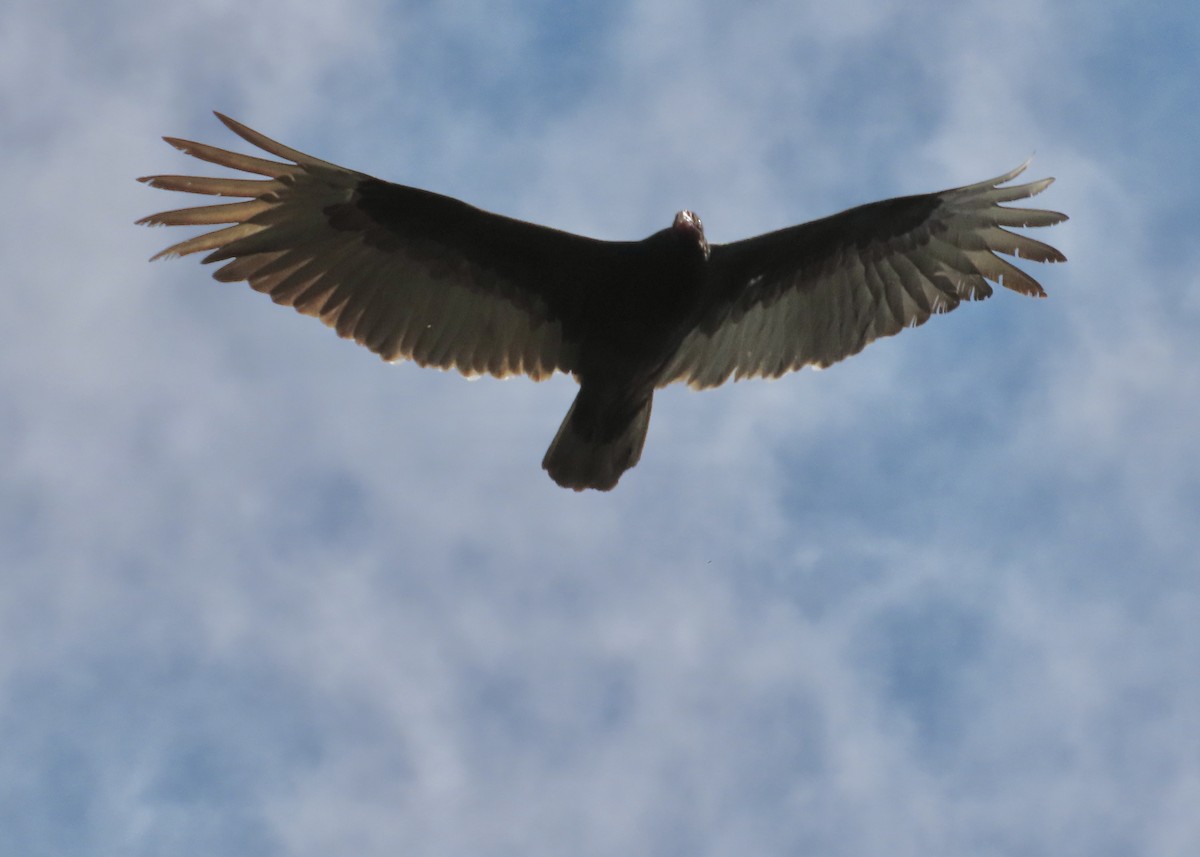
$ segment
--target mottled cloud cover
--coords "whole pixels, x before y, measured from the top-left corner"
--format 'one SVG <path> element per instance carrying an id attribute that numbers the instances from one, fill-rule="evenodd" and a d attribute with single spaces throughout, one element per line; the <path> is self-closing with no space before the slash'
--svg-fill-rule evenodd
<path id="1" fill-rule="evenodd" d="M 1200 853 L 1200 535 L 1200 379 L 1198 243 L 1200 26 L 1190 4 L 1054 3 L 639 3 L 581 8 L 552 3 L 89 3 L 15 1 L 0 32 L 0 136 L 6 206 L 0 368 L 0 854 L 10 855 L 913 855 L 1176 857 Z M 700 393 L 660 393 L 643 462 L 609 495 L 558 490 L 537 465 L 575 391 L 571 381 L 478 380 L 390 365 L 241 286 L 215 284 L 194 260 L 146 264 L 169 237 L 131 222 L 178 201 L 132 179 L 191 167 L 159 135 L 232 144 L 211 108 L 321 157 L 502 212 L 608 238 L 638 238 L 665 225 L 678 207 L 697 209 L 714 241 L 729 241 L 870 200 L 979 181 L 1036 154 L 1030 175 L 1060 180 L 1039 201 L 1073 218 L 1046 235 L 1071 261 L 1039 272 L 1048 301 L 1002 292 L 827 370 Z"/>

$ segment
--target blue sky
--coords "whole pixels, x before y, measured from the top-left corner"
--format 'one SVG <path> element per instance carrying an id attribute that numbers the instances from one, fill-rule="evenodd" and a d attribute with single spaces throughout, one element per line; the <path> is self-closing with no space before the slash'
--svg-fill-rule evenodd
<path id="1" fill-rule="evenodd" d="M 14 0 L 0 37 L 6 307 L 0 319 L 0 854 L 11 855 L 964 855 L 1188 855 L 1200 853 L 1200 456 L 1200 296 L 1199 15 L 1192 4 L 915 2 L 583 4 L 193 1 L 103 4 Z M 131 222 L 181 202 L 132 179 L 194 166 L 159 140 L 163 133 L 231 145 L 212 108 L 325 159 L 510 214 L 606 238 L 642 238 L 682 207 L 698 210 L 713 241 L 730 241 L 879 198 L 964 184 L 1003 172 L 1037 151 L 1030 175 L 1059 180 L 1039 201 L 1073 219 L 1042 234 L 1071 260 L 1035 271 L 1051 297 L 1034 302 L 1007 291 L 881 343 L 836 368 L 704 392 L 660 392 L 643 460 L 611 494 L 562 492 L 538 465 L 576 389 L 570 379 L 479 381 L 380 360 L 242 286 L 216 284 L 194 260 L 146 264 L 171 236 Z"/>

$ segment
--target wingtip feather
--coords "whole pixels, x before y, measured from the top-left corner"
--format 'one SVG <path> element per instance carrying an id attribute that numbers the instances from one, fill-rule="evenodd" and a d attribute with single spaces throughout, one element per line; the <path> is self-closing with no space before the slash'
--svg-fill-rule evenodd
<path id="1" fill-rule="evenodd" d="M 987 185 L 994 186 L 1006 183 L 1013 180 L 1025 172 L 1031 164 L 1034 156 L 1030 155 L 1027 159 L 1011 170 L 985 183 Z"/>
<path id="2" fill-rule="evenodd" d="M 341 170 L 336 164 L 311 156 L 268 137 L 218 111 L 214 111 L 214 115 L 231 131 L 249 143 L 273 155 L 289 160 L 298 165 L 311 166 Z"/>

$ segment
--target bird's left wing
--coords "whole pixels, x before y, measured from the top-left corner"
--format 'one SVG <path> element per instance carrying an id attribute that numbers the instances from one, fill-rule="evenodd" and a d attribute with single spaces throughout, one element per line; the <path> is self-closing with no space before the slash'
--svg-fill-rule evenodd
<path id="1" fill-rule="evenodd" d="M 152 215 L 138 222 L 151 225 L 224 226 L 173 245 L 154 258 L 210 251 L 204 262 L 226 262 L 214 275 L 219 281 L 245 281 L 277 302 L 315 317 L 388 360 L 404 359 L 470 374 L 526 374 L 538 380 L 556 371 L 575 372 L 577 345 L 594 283 L 604 279 L 621 260 L 620 244 L 596 240 L 488 213 L 453 198 L 390 183 L 305 155 L 217 113 L 238 136 L 285 162 L 275 161 L 168 137 L 168 142 L 198 159 L 261 176 L 265 179 L 153 176 L 142 179 L 156 188 L 200 194 L 242 198 L 246 201 L 181 209 Z"/>
<path id="2" fill-rule="evenodd" d="M 1001 187 L 1023 171 L 1027 164 L 995 179 L 943 192 L 892 199 L 861 206 L 830 217 L 731 244 L 711 247 L 709 305 L 661 375 L 660 386 L 681 380 L 698 389 L 718 385 L 730 378 L 775 377 L 806 365 L 827 366 L 857 353 L 872 341 L 924 323 L 931 315 L 951 311 L 964 299 L 984 299 L 992 293 L 988 279 L 1025 295 L 1046 295 L 1036 280 L 995 253 L 1046 262 L 1065 261 L 1065 257 L 1052 247 L 1006 228 L 1048 226 L 1067 219 L 1060 212 L 1000 206 L 1044 191 L 1053 179 Z"/>

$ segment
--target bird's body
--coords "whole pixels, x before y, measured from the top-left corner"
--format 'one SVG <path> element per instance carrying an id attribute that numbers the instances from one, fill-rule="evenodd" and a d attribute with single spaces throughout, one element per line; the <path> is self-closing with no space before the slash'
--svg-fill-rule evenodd
<path id="1" fill-rule="evenodd" d="M 161 175 L 144 179 L 158 188 L 248 199 L 244 202 L 169 211 L 138 222 L 171 225 L 233 224 L 171 246 L 159 256 L 212 251 L 205 260 L 227 262 L 213 276 L 222 281 L 244 280 L 276 301 L 310 314 L 389 360 L 406 359 L 472 374 L 524 374 L 539 379 L 558 371 L 575 375 L 582 387 L 542 463 L 556 482 L 568 488 L 610 490 L 642 454 L 654 389 L 676 381 L 707 388 L 733 377 L 776 376 L 808 364 L 826 366 L 853 354 L 873 340 L 990 293 L 989 279 L 1026 294 L 1045 295 L 1033 278 L 995 255 L 997 251 L 1042 261 L 1063 261 L 1055 249 L 1002 227 L 1051 225 L 1066 218 L 1061 213 L 998 206 L 1042 191 L 1052 180 L 999 188 L 1025 168 L 967 188 L 867 204 L 831 217 L 731 244 L 709 246 L 699 218 L 684 210 L 669 227 L 637 242 L 599 241 L 485 212 L 449 197 L 380 180 L 304 155 L 220 116 L 237 135 L 288 162 L 272 161 L 171 138 L 168 142 L 203 160 L 267 177 L 260 181 Z"/>
<path id="2" fill-rule="evenodd" d="M 653 394 L 667 365 L 700 316 L 705 301 L 708 251 L 698 219 L 686 220 L 690 213 L 681 213 L 675 225 L 631 246 L 619 265 L 591 288 L 592 299 L 578 331 L 579 351 L 577 375 L 581 389 L 542 463 L 558 484 L 577 489 L 614 487 L 621 474 L 639 460 L 648 427 Z"/>

